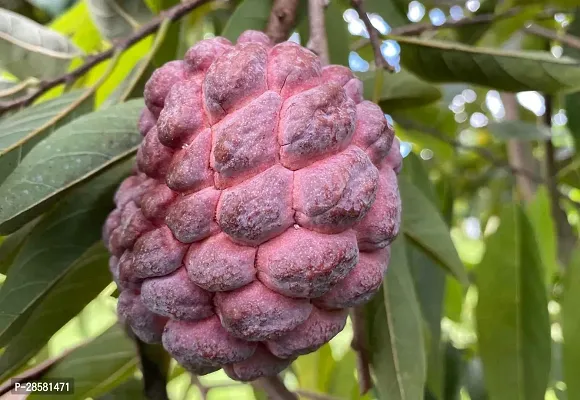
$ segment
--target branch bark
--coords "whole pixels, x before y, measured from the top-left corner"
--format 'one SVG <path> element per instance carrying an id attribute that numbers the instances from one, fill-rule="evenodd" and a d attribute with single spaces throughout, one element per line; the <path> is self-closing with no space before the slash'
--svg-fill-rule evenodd
<path id="1" fill-rule="evenodd" d="M 298 0 L 276 0 L 272 7 L 267 27 L 265 32 L 276 44 L 288 39 L 291 30 L 295 22 L 298 5 Z"/>
<path id="2" fill-rule="evenodd" d="M 509 163 L 511 167 L 520 170 L 526 170 L 536 174 L 538 167 L 537 163 L 533 156 L 532 152 L 531 143 L 513 139 L 508 141 L 507 146 Z M 528 176 L 526 176 L 520 174 L 516 176 L 516 182 L 519 194 L 526 201 L 530 201 L 537 190 L 537 183 Z M 503 93 L 500 95 L 503 102 L 505 110 L 505 119 L 509 121 L 514 121 L 519 119 L 518 104 L 515 95 L 511 93 Z"/>
<path id="3" fill-rule="evenodd" d="M 363 22 L 369 35 L 371 45 L 373 49 L 375 64 L 377 68 L 385 69 L 391 72 L 394 72 L 394 68 L 388 64 L 383 55 L 381 49 L 381 42 L 380 33 L 372 24 L 366 12 L 364 7 L 363 0 L 352 0 L 351 2 L 353 7 L 357 12 L 360 18 Z"/>
<path id="4" fill-rule="evenodd" d="M 571 48 L 580 49 L 580 38 L 572 35 L 566 34 L 560 34 L 557 32 L 535 24 L 532 24 L 524 28 L 524 32 L 553 41 L 557 41 Z"/>
<path id="5" fill-rule="evenodd" d="M 329 65 L 329 55 L 328 44 L 325 21 L 325 9 L 327 4 L 327 0 L 308 0 L 308 8 L 310 39 L 307 47 L 312 51 L 319 56 L 322 65 Z"/>
<path id="6" fill-rule="evenodd" d="M 8 102 L 0 103 L 0 115 L 10 110 L 29 105 L 47 91 L 62 84 L 70 84 L 74 82 L 93 68 L 103 62 L 111 58 L 117 53 L 126 49 L 150 35 L 156 32 L 164 21 L 177 21 L 193 10 L 214 0 L 190 0 L 179 4 L 161 13 L 160 15 L 141 27 L 132 35 L 124 39 L 119 40 L 110 48 L 98 54 L 88 57 L 85 63 L 79 67 L 61 76 L 49 80 L 41 81 L 38 85 L 38 89 L 24 96 Z"/>
<path id="7" fill-rule="evenodd" d="M 557 177 L 558 171 L 555 156 L 555 148 L 550 137 L 545 142 L 545 179 L 549 190 L 551 207 L 551 213 L 555 224 L 557 237 L 558 258 L 562 266 L 568 265 L 571 254 L 576 244 L 576 239 L 572 228 L 568 222 L 567 215 L 560 205 L 560 200 L 561 196 L 558 187 Z M 553 105 L 553 96 L 545 95 L 545 105 L 546 111 L 544 117 L 544 124 L 549 127 L 552 127 Z"/>

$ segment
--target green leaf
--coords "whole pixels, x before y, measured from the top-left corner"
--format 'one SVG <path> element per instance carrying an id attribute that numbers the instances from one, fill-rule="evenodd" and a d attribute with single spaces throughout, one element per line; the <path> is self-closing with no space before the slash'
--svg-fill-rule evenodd
<path id="1" fill-rule="evenodd" d="M 408 261 L 423 317 L 428 325 L 430 334 L 427 339 L 429 343 L 427 385 L 431 392 L 436 394 L 439 399 L 443 391 L 443 358 L 441 342 L 441 320 L 443 312 L 446 278 L 444 270 L 439 267 L 434 260 L 415 245 L 407 243 L 406 249 Z M 434 187 L 431 183 L 421 160 L 411 152 L 405 159 L 402 173 L 433 203 L 437 201 Z"/>
<path id="2" fill-rule="evenodd" d="M 409 0 L 367 0 L 365 3 L 366 11 L 369 13 L 379 13 L 391 27 L 397 27 L 408 24 L 407 12 Z"/>
<path id="3" fill-rule="evenodd" d="M 15 259 L 23 244 L 38 221 L 39 220 L 33 220 L 15 232 L 5 238 L 0 244 L 0 273 L 5 275 Z"/>
<path id="4" fill-rule="evenodd" d="M 580 382 L 578 379 L 580 372 L 580 314 L 577 307 L 580 303 L 580 244 L 573 253 L 565 278 L 565 289 L 561 305 L 562 305 L 561 312 L 563 337 L 564 341 L 563 346 L 563 354 L 564 376 L 567 387 L 566 391 L 569 399 L 575 399 L 580 397 Z"/>
<path id="5" fill-rule="evenodd" d="M 512 139 L 529 141 L 544 140 L 551 137 L 551 132 L 544 126 L 532 123 L 520 121 L 504 121 L 502 122 L 492 122 L 488 124 L 488 129 L 492 135 L 501 140 L 510 140 Z"/>
<path id="6" fill-rule="evenodd" d="M 457 82 L 464 82 L 512 92 L 535 90 L 550 94 L 562 91 L 572 91 L 580 86 L 580 62 L 566 57 L 556 58 L 547 53 L 540 52 L 508 51 L 493 49 L 472 47 L 450 42 L 403 37 L 390 37 L 398 41 L 401 47 L 401 62 L 403 66 L 420 77 L 429 81 L 442 83 Z"/>
<path id="7" fill-rule="evenodd" d="M 121 82 L 110 96 L 102 103 L 102 107 L 105 108 L 115 104 L 121 103 L 133 98 L 141 97 L 144 92 L 144 87 L 154 70 L 153 66 L 150 64 L 149 60 L 140 60 L 129 73 L 125 79 Z"/>
<path id="8" fill-rule="evenodd" d="M 533 3 L 545 5 L 554 5 L 562 7 L 570 7 L 570 8 L 578 6 L 578 0 L 513 0 L 513 5 L 526 5 L 530 3 Z"/>
<path id="9" fill-rule="evenodd" d="M 468 281 L 464 267 L 458 255 L 450 236 L 448 228 L 435 205 L 405 176 L 399 176 L 399 187 L 403 206 L 402 221 L 402 229 L 407 237 L 440 265 L 452 274 L 460 283 L 467 285 Z"/>
<path id="10" fill-rule="evenodd" d="M 250 29 L 263 31 L 266 27 L 270 12 L 272 3 L 271 0 L 243 0 L 236 9 L 228 21 L 221 35 L 233 42 L 235 42 L 241 33 Z"/>
<path id="11" fill-rule="evenodd" d="M 57 128 L 88 112 L 92 111 L 93 97 L 86 95 L 82 90 L 75 90 L 48 101 L 34 105 L 0 120 L 0 185 L 13 170 L 14 170 L 28 152 L 41 140 L 50 134 Z"/>
<path id="12" fill-rule="evenodd" d="M 477 329 L 479 340 L 479 348 L 484 368 L 484 373 L 490 397 L 494 399 L 519 400 L 543 399 L 549 378 L 551 357 L 550 341 L 550 327 L 544 278 L 538 247 L 531 225 L 522 209 L 517 204 L 506 205 L 500 215 L 500 225 L 496 233 L 490 236 L 486 242 L 486 252 L 477 270 L 477 282 L 479 290 L 479 298 L 476 310 Z"/>
<path id="13" fill-rule="evenodd" d="M 479 41 L 487 31 L 492 26 L 491 22 L 490 24 L 478 24 L 470 26 L 468 25 L 461 27 L 456 28 L 457 35 L 460 42 L 472 45 Z M 474 16 L 477 16 L 485 14 L 493 13 L 495 9 L 497 4 L 497 0 L 483 0 L 479 8 L 474 14 Z"/>
<path id="14" fill-rule="evenodd" d="M 418 144 L 422 148 L 428 148 L 432 150 L 437 158 L 444 160 L 452 159 L 455 151 L 454 148 L 450 143 L 455 139 L 457 125 L 454 119 L 454 115 L 449 108 L 440 101 L 439 103 L 421 107 L 405 109 L 397 109 L 392 112 L 383 108 L 384 112 L 391 114 L 397 125 L 396 129 L 397 135 L 403 140 Z"/>
<path id="15" fill-rule="evenodd" d="M 87 398 L 95 398 L 110 391 L 131 377 L 135 372 L 138 362 L 134 344 L 126 335 L 121 325 L 115 324 L 101 335 L 90 342 L 74 350 L 49 370 L 47 374 L 43 375 L 42 379 L 67 378 L 73 378 L 75 382 L 74 389 L 74 395 L 66 397 L 71 400 L 83 400 Z M 29 396 L 28 400 L 59 400 L 63 396 L 43 394 Z"/>
<path id="16" fill-rule="evenodd" d="M 407 257 L 415 288 L 423 317 L 428 326 L 430 335 L 427 339 L 429 352 L 427 358 L 427 386 L 431 392 L 437 394 L 439 398 L 443 390 L 443 358 L 441 342 L 441 320 L 443 312 L 446 278 L 445 272 L 426 254 L 414 245 L 407 243 Z"/>
<path id="17" fill-rule="evenodd" d="M 54 30 L 70 38 L 71 41 L 84 51 L 88 53 L 100 50 L 102 42 L 101 36 L 90 17 L 85 1 L 78 1 L 77 3 L 50 23 L 49 27 Z"/>
<path id="18" fill-rule="evenodd" d="M 555 223 L 552 216 L 550 194 L 545 186 L 540 186 L 537 190 L 532 201 L 528 203 L 526 207 L 527 215 L 533 228 L 534 233 L 538 244 L 538 249 L 545 271 L 545 280 L 546 284 L 551 283 L 553 276 L 559 271 L 558 260 L 557 241 Z"/>
<path id="19" fill-rule="evenodd" d="M 20 329 L 31 313 L 40 303 L 67 274 L 81 255 L 100 238 L 102 225 L 112 206 L 112 196 L 120 180 L 130 172 L 131 164 L 123 163 L 70 192 L 61 202 L 42 218 L 32 231 L 15 260 L 8 276 L 0 290 L 0 345 L 4 345 L 14 337 L 9 334 L 17 325 Z M 102 272 L 108 279 L 108 272 L 106 268 Z"/>
<path id="20" fill-rule="evenodd" d="M 343 18 L 343 13 L 346 9 L 346 7 L 341 7 L 337 1 L 331 1 L 326 8 L 325 15 L 326 30 L 328 39 L 329 59 L 330 63 L 349 66 L 349 60 L 350 50 L 348 44 L 351 38 L 347 24 Z"/>
<path id="21" fill-rule="evenodd" d="M 567 125 L 574 139 L 577 149 L 580 148 L 580 113 L 576 110 L 580 109 L 580 92 L 569 93 L 565 98 L 565 106 L 567 111 L 566 115 L 568 120 Z M 574 36 L 580 35 L 580 8 L 577 8 L 574 14 L 574 18 L 567 29 L 567 33 Z M 564 46 L 564 55 L 578 59 L 580 56 L 580 50 L 566 46 Z"/>
<path id="22" fill-rule="evenodd" d="M 317 392 L 323 392 L 326 390 L 326 386 L 335 364 L 329 343 L 327 343 L 315 352 L 299 357 L 292 365 L 300 385 L 300 388 Z"/>
<path id="23" fill-rule="evenodd" d="M 391 257 L 385 281 L 381 290 L 365 307 L 369 348 L 372 368 L 376 377 L 375 386 L 379 399 L 398 400 L 415 400 L 423 397 L 424 385 L 426 378 L 426 359 L 424 346 L 423 325 L 419 305 L 413 284 L 406 255 L 405 239 L 401 236 L 397 238 L 391 246 Z"/>
<path id="24" fill-rule="evenodd" d="M 139 114 L 143 106 L 143 99 L 137 99 L 111 108 L 103 109 L 79 118 L 59 129 L 33 148 L 0 188 L 0 197 L 4 199 L 0 211 L 0 233 L 10 233 L 46 209 L 66 190 L 89 178 L 107 167 L 125 159 L 133 154 L 141 139 L 136 127 Z"/>
<path id="25" fill-rule="evenodd" d="M 102 36 L 110 40 L 129 36 L 132 33 L 142 24 L 148 22 L 152 17 L 152 13 L 143 0 L 87 0 L 87 4 L 91 17 Z"/>
<path id="26" fill-rule="evenodd" d="M 352 393 L 353 390 L 358 387 L 358 384 L 354 374 L 356 363 L 356 356 L 354 351 L 348 351 L 340 360 L 334 363 L 334 367 L 331 372 L 327 383 L 325 392 L 332 396 L 344 396 L 345 393 Z"/>
<path id="27" fill-rule="evenodd" d="M 438 88 L 421 80 L 412 74 L 403 69 L 399 72 L 394 74 L 385 74 L 380 95 L 379 106 L 388 113 L 398 109 L 410 108 L 422 106 L 432 103 L 440 99 L 443 96 Z M 375 73 L 361 73 L 359 75 L 364 85 L 364 96 L 367 100 L 373 98 L 373 94 L 375 87 Z"/>
<path id="28" fill-rule="evenodd" d="M 97 398 L 97 400 L 125 400 L 129 399 L 134 400 L 148 400 L 145 396 L 144 389 L 144 384 L 142 380 L 135 378 L 126 381 L 104 395 Z"/>
<path id="29" fill-rule="evenodd" d="M 33 83 L 33 81 L 27 81 L 19 82 L 13 79 L 8 79 L 0 76 L 0 100 L 3 101 L 12 100 L 21 96 L 25 94 L 29 86 L 28 82 Z"/>
<path id="30" fill-rule="evenodd" d="M 81 55 L 81 51 L 67 38 L 29 19 L 0 7 L 0 55 L 0 67 L 4 69 L 20 79 L 25 79 L 29 77 L 35 77 L 41 79 L 49 79 L 62 74 L 66 71 L 72 59 Z"/>
<path id="31" fill-rule="evenodd" d="M 53 334 L 78 313 L 112 281 L 108 275 L 107 263 L 109 254 L 100 241 L 92 246 L 73 263 L 65 274 L 46 295 L 41 302 L 34 310 L 18 333 L 11 341 L 0 357 L 0 380 L 7 378 L 31 358 L 46 344 Z"/>

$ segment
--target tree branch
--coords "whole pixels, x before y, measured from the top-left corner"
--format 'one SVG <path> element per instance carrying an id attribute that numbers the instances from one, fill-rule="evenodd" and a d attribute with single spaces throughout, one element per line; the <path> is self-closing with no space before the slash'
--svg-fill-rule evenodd
<path id="1" fill-rule="evenodd" d="M 580 49 L 580 38 L 569 34 L 560 34 L 557 32 L 543 27 L 535 24 L 531 24 L 523 29 L 524 32 L 540 37 L 550 40 L 557 41 L 571 48 Z"/>
<path id="2" fill-rule="evenodd" d="M 371 45 L 373 49 L 375 64 L 377 68 L 385 69 L 391 72 L 394 72 L 394 68 L 388 64 L 383 55 L 381 49 L 381 42 L 380 33 L 372 24 L 366 12 L 364 7 L 363 0 L 352 0 L 351 3 L 353 7 L 357 12 L 360 18 L 363 22 L 369 35 Z"/>
<path id="3" fill-rule="evenodd" d="M 329 65 L 329 56 L 328 43 L 325 25 L 325 9 L 327 4 L 327 0 L 308 0 L 308 8 L 310 39 L 307 47 L 312 51 L 319 56 L 322 65 Z"/>
<path id="4" fill-rule="evenodd" d="M 38 89 L 26 95 L 11 101 L 0 103 L 0 115 L 10 110 L 29 105 L 47 91 L 62 84 L 69 84 L 74 82 L 93 68 L 103 62 L 109 59 L 118 52 L 129 48 L 146 37 L 156 32 L 165 20 L 176 21 L 183 17 L 196 8 L 214 0 L 189 0 L 165 11 L 140 28 L 130 36 L 115 42 L 112 47 L 102 52 L 87 58 L 85 63 L 79 67 L 61 76 L 49 80 L 41 81 L 38 85 Z"/>
<path id="5" fill-rule="evenodd" d="M 356 307 L 351 310 L 351 317 L 353 325 L 353 338 L 351 346 L 356 353 L 357 357 L 357 365 L 359 388 L 360 395 L 366 394 L 372 387 L 372 380 L 370 372 L 370 363 L 368 350 L 364 311 L 362 307 Z"/>
<path id="6" fill-rule="evenodd" d="M 266 29 L 266 34 L 276 43 L 278 43 L 288 39 L 291 30 L 295 22 L 298 5 L 299 0 L 276 0 L 273 4 Z"/>
<path id="7" fill-rule="evenodd" d="M 447 21 L 440 25 L 434 25 L 430 22 L 414 23 L 394 28 L 389 32 L 389 35 L 398 36 L 416 36 L 428 31 L 432 31 L 444 29 L 460 28 L 460 27 L 477 25 L 494 23 L 517 15 L 522 11 L 522 7 L 514 7 L 502 13 L 498 14 L 491 13 L 478 15 L 469 18 L 465 18 L 455 21 Z M 553 40 L 560 40 L 564 43 L 561 39 L 569 39 L 574 43 L 579 44 L 580 39 L 569 35 L 560 35 L 544 28 L 548 32 L 536 30 L 532 24 L 531 31 L 527 32 L 539 35 L 555 35 L 558 39 Z M 357 50 L 369 44 L 369 39 L 364 39 L 358 40 L 350 49 Z M 552 17 L 556 12 L 556 10 L 543 10 L 536 18 Z"/>

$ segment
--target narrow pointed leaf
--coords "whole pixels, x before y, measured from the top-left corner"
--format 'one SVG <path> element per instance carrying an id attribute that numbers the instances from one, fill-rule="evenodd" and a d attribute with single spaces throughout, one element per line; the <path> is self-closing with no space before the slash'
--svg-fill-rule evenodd
<path id="1" fill-rule="evenodd" d="M 109 255 L 102 243 L 98 242 L 92 246 L 74 262 L 64 276 L 47 294 L 40 304 L 35 309 L 17 335 L 11 341 L 0 357 L 0 380 L 7 378 L 40 350 L 46 344 L 53 334 L 77 314 L 95 297 L 102 291 L 111 280 L 107 273 L 107 263 Z"/>
<path id="2" fill-rule="evenodd" d="M 48 79 L 60 75 L 66 71 L 72 59 L 81 55 L 81 51 L 66 37 L 16 13 L 0 8 L 0 55 L 0 67 L 9 72 L 20 79 L 25 79 L 29 77 L 35 77 L 41 79 Z"/>
<path id="3" fill-rule="evenodd" d="M 418 76 L 429 81 L 445 83 L 458 82 L 470 83 L 506 91 L 516 92 L 533 90 L 551 94 L 563 91 L 573 91 L 580 87 L 580 62 L 566 57 L 556 58 L 549 53 L 514 51 L 505 51 L 494 49 L 472 47 L 450 42 L 396 36 L 391 38 L 398 41 L 401 47 L 401 62 L 403 66 Z"/>
<path id="4" fill-rule="evenodd" d="M 365 308 L 366 314 L 368 340 L 372 367 L 376 377 L 375 386 L 379 400 L 413 400 L 422 398 L 426 376 L 426 360 L 421 312 L 415 291 L 406 255 L 405 239 L 401 235 L 391 246 L 391 258 L 385 281 L 381 290 Z"/>
<path id="5" fill-rule="evenodd" d="M 152 12 L 147 6 L 144 0 L 87 0 L 87 5 L 92 19 L 103 37 L 110 39 L 122 38 L 129 35 L 140 25 L 148 21 L 152 18 Z"/>
<path id="6" fill-rule="evenodd" d="M 123 163 L 71 192 L 56 206 L 39 221 L 20 250 L 11 268 L 10 273 L 0 290 L 0 347 L 5 345 L 15 336 L 10 334 L 16 325 L 20 331 L 32 312 L 73 267 L 77 259 L 92 245 L 101 238 L 101 226 L 112 206 L 112 196 L 118 184 L 130 171 L 130 163 Z M 102 273 L 108 276 L 106 268 Z"/>
<path id="7" fill-rule="evenodd" d="M 395 74 L 386 74 L 384 77 L 379 104 L 385 111 L 390 113 L 395 110 L 423 106 L 432 103 L 440 99 L 442 95 L 440 90 L 436 87 L 428 83 L 423 81 L 405 70 L 402 70 Z M 375 73 L 359 73 L 364 85 L 364 95 L 366 99 L 371 99 L 373 95 L 375 83 Z"/>
<path id="8" fill-rule="evenodd" d="M 12 264 L 23 244 L 38 221 L 39 220 L 33 220 L 17 231 L 6 237 L 0 243 L 0 273 L 5 275 Z"/>
<path id="9" fill-rule="evenodd" d="M 369 13 L 379 13 L 391 27 L 398 27 L 409 23 L 407 16 L 408 5 L 409 1 L 405 0 L 367 0 L 365 3 L 366 11 Z"/>
<path id="10" fill-rule="evenodd" d="M 528 203 L 526 208 L 527 214 L 534 231 L 539 252 L 545 272 L 545 281 L 547 285 L 552 281 L 554 274 L 557 273 L 559 268 L 558 263 L 556 229 L 554 219 L 552 218 L 551 203 L 549 192 L 545 186 L 540 186 L 535 194 L 533 200 Z"/>
<path id="11" fill-rule="evenodd" d="M 580 314 L 577 309 L 580 303 L 580 243 L 574 252 L 567 270 L 567 274 L 565 280 L 565 291 L 562 302 L 562 327 L 564 342 L 562 352 L 563 356 L 564 376 L 567 388 L 566 389 L 568 399 L 580 398 L 580 382 L 577 377 L 580 376 Z"/>
<path id="12" fill-rule="evenodd" d="M 523 400 L 544 399 L 550 371 L 551 353 L 550 323 L 547 308 L 546 289 L 544 285 L 544 274 L 532 227 L 521 208 L 513 204 L 505 206 L 500 216 L 500 225 L 497 232 L 489 237 L 486 244 L 486 252 L 477 270 L 477 281 L 479 292 L 476 316 L 480 352 L 483 363 L 485 379 L 490 398 L 501 400 Z"/>
<path id="13" fill-rule="evenodd" d="M 138 359 L 134 344 L 128 337 L 120 324 L 115 324 L 102 334 L 90 342 L 76 349 L 59 361 L 44 375 L 43 379 L 61 378 L 65 377 L 75 379 L 74 396 L 67 396 L 72 400 L 91 398 L 95 398 L 110 391 L 131 377 L 135 372 L 138 363 Z M 63 396 L 42 394 L 29 396 L 28 400 L 58 400 Z"/>
<path id="14" fill-rule="evenodd" d="M 76 90 L 47 101 L 31 106 L 0 121 L 0 185 L 21 161 L 28 152 L 41 140 L 50 134 L 56 129 L 77 117 L 93 110 L 93 96 L 86 96 L 82 90 Z"/>
<path id="15" fill-rule="evenodd" d="M 228 21 L 221 35 L 234 42 L 235 42 L 240 34 L 246 30 L 250 29 L 255 30 L 264 30 L 267 24 L 272 3 L 270 0 L 243 0 L 236 9 Z"/>
<path id="16" fill-rule="evenodd" d="M 114 107 L 105 109 L 83 116 L 60 128 L 32 149 L 0 188 L 0 198 L 4 199 L 0 207 L 0 233 L 10 233 L 45 210 L 66 190 L 84 181 L 107 167 L 125 159 L 134 153 L 141 137 L 137 130 L 137 121 L 144 102 L 141 98 Z"/>
<path id="17" fill-rule="evenodd" d="M 565 106 L 567 111 L 566 115 L 568 119 L 567 126 L 575 142 L 576 149 L 580 148 L 580 113 L 577 112 L 580 107 L 580 91 L 572 93 L 565 96 Z M 574 14 L 573 20 L 567 28 L 567 33 L 574 36 L 580 35 L 580 8 L 577 8 Z M 564 46 L 564 55 L 578 59 L 580 56 L 580 49 Z"/>
<path id="18" fill-rule="evenodd" d="M 468 281 L 464 266 L 459 257 L 452 241 L 446 224 L 435 205 L 405 176 L 399 176 L 399 185 L 403 205 L 402 224 L 403 231 L 410 240 L 454 276 L 460 283 L 467 285 Z"/>

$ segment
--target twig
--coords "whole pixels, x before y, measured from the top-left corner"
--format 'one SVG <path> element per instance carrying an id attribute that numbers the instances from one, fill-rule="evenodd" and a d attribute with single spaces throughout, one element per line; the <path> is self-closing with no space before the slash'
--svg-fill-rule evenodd
<path id="1" fill-rule="evenodd" d="M 370 372 L 370 362 L 369 358 L 366 333 L 364 315 L 364 311 L 362 307 L 356 307 L 351 310 L 351 315 L 353 327 L 353 338 L 351 346 L 356 353 L 357 357 L 357 365 L 359 388 L 360 395 L 366 394 L 372 387 L 372 380 Z"/>
<path id="2" fill-rule="evenodd" d="M 414 23 L 394 28 L 389 33 L 389 35 L 400 36 L 409 36 L 418 35 L 423 33 L 429 31 L 475 25 L 492 23 L 504 19 L 512 17 L 518 14 L 523 10 L 519 7 L 515 7 L 497 15 L 493 13 L 477 15 L 469 18 L 465 18 L 455 21 L 447 21 L 440 25 L 435 25 L 429 22 L 419 23 Z M 353 50 L 357 50 L 363 47 L 369 43 L 369 39 L 364 38 L 355 43 L 352 48 Z"/>
<path id="3" fill-rule="evenodd" d="M 310 35 L 309 42 L 307 47 L 319 56 L 320 60 L 323 65 L 329 65 L 329 56 L 328 43 L 325 25 L 325 8 L 327 4 L 327 0 L 308 0 L 309 31 Z"/>
<path id="4" fill-rule="evenodd" d="M 36 91 L 9 102 L 0 103 L 0 115 L 10 110 L 30 104 L 44 93 L 53 88 L 62 84 L 68 84 L 75 81 L 89 71 L 94 67 L 112 57 L 115 53 L 125 50 L 146 37 L 156 32 L 164 21 L 168 20 L 172 22 L 178 20 L 186 15 L 194 9 L 213 0 L 191 0 L 179 4 L 163 12 L 158 16 L 143 26 L 130 36 L 124 39 L 119 40 L 110 48 L 98 54 L 88 57 L 85 63 L 79 67 L 61 76 L 48 80 L 40 82 Z"/>
<path id="5" fill-rule="evenodd" d="M 530 24 L 524 28 L 524 32 L 537 36 L 550 40 L 557 41 L 568 46 L 576 49 L 580 49 L 580 38 L 569 34 L 560 34 L 557 32 L 543 27 L 539 25 L 534 24 Z"/>
<path id="6" fill-rule="evenodd" d="M 369 35 L 370 41 L 374 54 L 375 64 L 378 69 L 385 69 L 391 72 L 394 72 L 394 68 L 386 61 L 382 53 L 381 48 L 381 42 L 380 33 L 372 24 L 366 12 L 364 7 L 363 0 L 352 0 L 351 3 L 353 7 L 357 12 L 360 18 L 363 22 Z"/>
<path id="7" fill-rule="evenodd" d="M 288 390 L 278 375 L 274 377 L 267 377 L 261 378 L 251 383 L 263 390 L 267 393 L 269 399 L 278 400 L 297 400 L 298 398 L 296 395 Z"/>
<path id="8" fill-rule="evenodd" d="M 276 0 L 273 4 L 266 29 L 266 34 L 276 43 L 282 42 L 288 38 L 295 21 L 299 0 Z"/>

